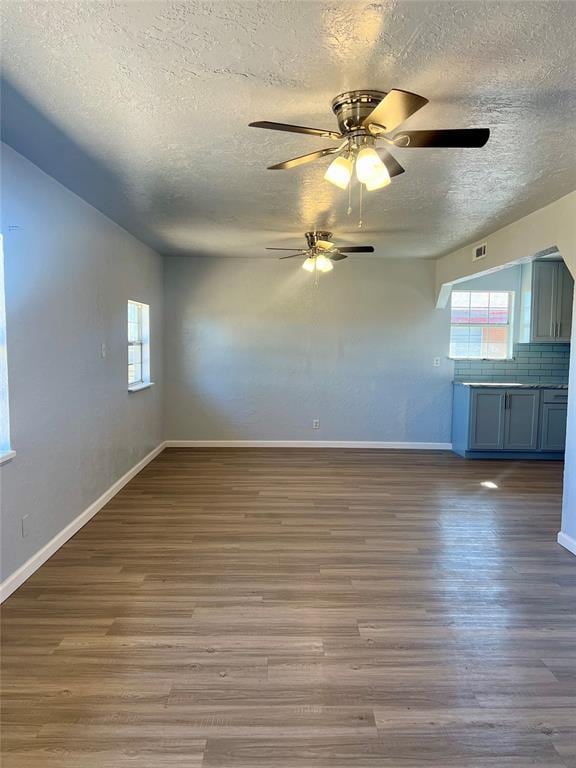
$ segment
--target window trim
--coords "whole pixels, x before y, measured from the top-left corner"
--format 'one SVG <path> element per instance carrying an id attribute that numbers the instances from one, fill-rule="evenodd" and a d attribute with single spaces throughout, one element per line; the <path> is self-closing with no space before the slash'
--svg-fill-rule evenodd
<path id="1" fill-rule="evenodd" d="M 17 455 L 15 450 L 11 450 L 6 450 L 8 451 L 0 452 L 0 466 L 10 461 Z"/>
<path id="2" fill-rule="evenodd" d="M 136 392 L 153 386 L 154 382 L 151 381 L 150 366 L 150 309 L 149 305 L 133 299 L 129 299 L 127 305 L 127 317 L 129 326 L 130 310 L 131 305 L 137 306 L 139 314 L 140 335 L 138 341 L 130 341 L 130 335 L 128 331 L 127 346 L 127 370 L 129 374 L 129 351 L 132 346 L 139 345 L 141 349 L 141 379 L 131 382 L 128 380 L 127 388 L 129 392 Z"/>
<path id="3" fill-rule="evenodd" d="M 133 392 L 137 392 L 146 389 L 150 388 L 154 386 L 154 382 L 151 381 L 147 382 L 141 382 L 132 384 L 128 386 L 128 392 L 132 393 Z"/>
<path id="4" fill-rule="evenodd" d="M 465 356 L 458 356 L 448 355 L 448 359 L 455 361 L 473 361 L 480 362 L 484 361 L 495 362 L 508 362 L 514 360 L 513 352 L 514 344 L 515 299 L 515 290 L 486 289 L 466 290 L 460 290 L 457 288 L 453 288 L 450 295 L 450 313 L 452 310 L 452 295 L 457 292 L 473 294 L 474 293 L 507 293 L 509 297 L 508 315 L 509 319 L 509 323 L 452 323 L 450 318 L 450 326 L 449 349 L 452 347 L 452 329 L 456 327 L 505 328 L 509 330 L 507 342 L 507 353 L 505 357 Z"/>
<path id="5" fill-rule="evenodd" d="M 4 245 L 2 232 L 0 235 L 0 334 L 2 338 L 2 351 L 0 355 L 0 399 L 3 413 L 0 425 L 0 466 L 14 458 L 16 454 L 12 447 L 11 439 L 10 420 L 9 386 L 7 352 L 7 338 L 4 271 Z"/>

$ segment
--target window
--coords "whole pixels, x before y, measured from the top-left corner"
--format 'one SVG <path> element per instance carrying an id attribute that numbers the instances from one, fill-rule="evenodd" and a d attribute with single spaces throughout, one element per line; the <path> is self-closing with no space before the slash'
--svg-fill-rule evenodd
<path id="1" fill-rule="evenodd" d="M 512 330 L 513 293 L 505 291 L 451 291 L 451 318 L 450 357 L 455 358 L 490 359 L 508 359 L 511 353 Z"/>
<path id="2" fill-rule="evenodd" d="M 149 324 L 149 305 L 134 301 L 128 301 L 128 387 L 131 392 L 151 385 L 150 376 Z"/>
<path id="3" fill-rule="evenodd" d="M 5 295 L 4 282 L 4 262 L 2 237 L 0 234 L 0 463 L 8 460 L 15 455 L 10 446 L 9 409 L 7 362 L 6 335 Z"/>

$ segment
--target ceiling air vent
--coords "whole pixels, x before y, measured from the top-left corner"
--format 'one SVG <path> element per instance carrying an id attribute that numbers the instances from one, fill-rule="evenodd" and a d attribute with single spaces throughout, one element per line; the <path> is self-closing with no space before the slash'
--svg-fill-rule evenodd
<path id="1" fill-rule="evenodd" d="M 478 245 L 473 248 L 473 261 L 481 260 L 486 257 L 487 251 L 487 243 L 483 243 Z"/>

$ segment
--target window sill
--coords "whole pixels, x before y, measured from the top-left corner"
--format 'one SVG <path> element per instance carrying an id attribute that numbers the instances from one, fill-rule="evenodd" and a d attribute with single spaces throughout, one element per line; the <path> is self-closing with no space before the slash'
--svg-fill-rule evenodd
<path id="1" fill-rule="evenodd" d="M 131 393 L 136 392 L 153 387 L 155 382 L 144 382 L 139 384 L 130 385 L 127 391 Z"/>
<path id="2" fill-rule="evenodd" d="M 0 454 L 0 465 L 1 465 L 10 461 L 16 456 L 16 452 L 13 450 L 9 450 Z"/>
<path id="3" fill-rule="evenodd" d="M 512 362 L 516 359 L 512 357 L 506 358 L 488 358 L 466 357 L 448 357 L 449 360 L 457 361 L 474 362 Z"/>

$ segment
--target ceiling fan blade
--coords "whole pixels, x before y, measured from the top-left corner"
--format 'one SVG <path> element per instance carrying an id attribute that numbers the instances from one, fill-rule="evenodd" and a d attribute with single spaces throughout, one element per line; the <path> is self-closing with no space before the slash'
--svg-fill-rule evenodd
<path id="1" fill-rule="evenodd" d="M 339 147 L 334 147 L 321 150 L 291 159 L 268 167 L 269 170 L 280 170 L 293 168 L 307 163 L 330 154 L 334 154 L 339 151 Z"/>
<path id="2" fill-rule="evenodd" d="M 342 253 L 373 253 L 375 249 L 373 246 L 350 246 L 348 247 L 338 247 L 338 251 Z"/>
<path id="3" fill-rule="evenodd" d="M 407 131 L 396 135 L 393 140 L 400 147 L 451 147 L 474 148 L 483 147 L 488 141 L 490 134 L 490 129 L 480 128 L 478 129 L 462 129 Z M 407 143 L 403 142 L 407 139 Z"/>
<path id="4" fill-rule="evenodd" d="M 339 261 L 347 258 L 347 255 L 343 253 L 342 254 L 340 250 L 337 250 L 332 253 L 328 254 L 328 258 L 329 258 L 333 261 Z"/>
<path id="5" fill-rule="evenodd" d="M 266 250 L 285 251 L 300 251 L 303 249 L 295 248 L 281 248 L 271 247 L 267 247 Z"/>
<path id="6" fill-rule="evenodd" d="M 273 130 L 311 135 L 327 138 L 339 139 L 343 138 L 339 132 L 300 126 L 268 121 L 257 121 L 249 124 L 249 127 L 255 127 Z"/>
<path id="7" fill-rule="evenodd" d="M 377 152 L 386 166 L 390 176 L 392 178 L 401 174 L 405 172 L 405 170 L 395 158 L 388 152 L 382 148 L 378 148 Z"/>
<path id="8" fill-rule="evenodd" d="M 413 93 L 407 91 L 392 89 L 384 98 L 372 112 L 364 119 L 363 124 L 366 127 L 371 124 L 375 124 L 384 128 L 387 133 L 393 130 L 409 117 L 428 103 L 428 99 Z"/>
<path id="9" fill-rule="evenodd" d="M 284 256 L 279 257 L 279 260 L 292 258 L 300 256 L 300 257 L 306 255 L 307 251 L 303 251 L 301 252 L 292 254 Z"/>

